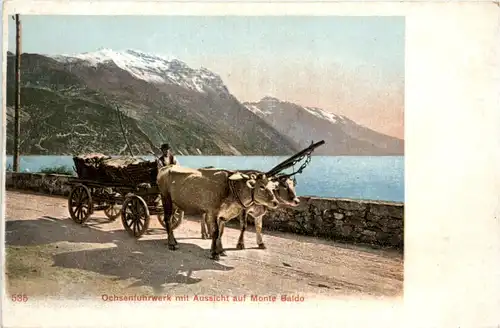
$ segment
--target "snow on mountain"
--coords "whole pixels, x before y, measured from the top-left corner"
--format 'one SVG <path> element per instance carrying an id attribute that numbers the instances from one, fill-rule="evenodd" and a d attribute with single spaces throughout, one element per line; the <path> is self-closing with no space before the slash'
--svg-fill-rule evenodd
<path id="1" fill-rule="evenodd" d="M 273 114 L 276 114 L 276 111 L 280 111 L 282 109 L 280 105 L 279 107 L 280 100 L 276 98 L 267 96 L 262 98 L 259 103 L 244 103 L 247 109 L 251 111 L 262 118 L 264 118 Z"/>
<path id="2" fill-rule="evenodd" d="M 273 97 L 266 96 L 257 103 L 245 103 L 245 105 L 249 110 L 263 118 L 272 114 L 276 114 L 277 111 L 283 111 L 285 107 L 284 104 L 292 105 L 297 108 L 304 110 L 317 118 L 328 121 L 332 123 L 343 122 L 346 118 L 343 116 L 328 112 L 320 108 L 314 107 L 301 106 L 293 103 L 285 102 Z"/>
<path id="3" fill-rule="evenodd" d="M 379 155 L 402 154 L 404 142 L 396 138 L 384 135 L 354 122 L 347 117 L 329 112 L 320 108 L 304 106 L 270 97 L 264 97 L 257 103 L 244 103 L 247 109 L 262 118 L 275 129 L 303 147 L 309 146 L 310 141 L 325 140 L 326 144 L 314 153 L 325 155 Z"/>
<path id="4" fill-rule="evenodd" d="M 264 117 L 272 113 L 272 111 L 270 110 L 264 110 L 259 108 L 258 106 L 250 104 L 247 104 L 246 107 L 251 111 L 261 117 Z"/>
<path id="5" fill-rule="evenodd" d="M 65 54 L 50 57 L 60 62 L 71 63 L 82 61 L 91 66 L 104 65 L 111 62 L 135 77 L 154 84 L 175 84 L 198 92 L 205 93 L 209 91 L 215 92 L 219 94 L 229 94 L 228 90 L 219 76 L 205 68 L 194 69 L 190 68 L 187 64 L 177 59 L 151 54 L 136 50 L 129 49 L 122 51 L 117 51 L 104 48 L 93 52 L 69 55 Z"/>
<path id="6" fill-rule="evenodd" d="M 333 113 L 331 113 L 316 107 L 303 107 L 304 109 L 313 115 L 319 118 L 324 119 L 333 123 L 337 123 L 339 121 L 344 121 L 344 117 L 340 115 L 337 115 Z"/>

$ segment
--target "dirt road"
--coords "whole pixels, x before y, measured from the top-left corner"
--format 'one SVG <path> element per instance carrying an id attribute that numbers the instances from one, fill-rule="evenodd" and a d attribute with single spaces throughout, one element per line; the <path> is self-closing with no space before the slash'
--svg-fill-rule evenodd
<path id="1" fill-rule="evenodd" d="M 263 231 L 267 250 L 256 249 L 255 236 L 252 230 L 246 233 L 246 250 L 235 250 L 239 233 L 238 229 L 226 228 L 223 243 L 227 250 L 227 256 L 216 262 L 209 259 L 210 240 L 200 240 L 200 225 L 197 217 L 186 220 L 175 232 L 180 247 L 177 251 L 169 251 L 165 243 L 166 235 L 154 216 L 148 233 L 137 241 L 126 233 L 119 219 L 110 223 L 103 212 L 97 212 L 87 221 L 86 226 L 80 226 L 68 218 L 67 202 L 64 198 L 8 191 L 6 203 L 7 284 L 8 294 L 23 293 L 33 297 L 82 298 L 100 298 L 103 294 L 124 296 L 137 294 L 162 295 L 168 294 L 239 295 L 298 295 L 306 298 L 326 298 L 349 295 L 354 296 L 401 297 L 403 285 L 403 260 L 402 255 L 392 251 L 355 247 L 318 239 L 289 234 Z"/>

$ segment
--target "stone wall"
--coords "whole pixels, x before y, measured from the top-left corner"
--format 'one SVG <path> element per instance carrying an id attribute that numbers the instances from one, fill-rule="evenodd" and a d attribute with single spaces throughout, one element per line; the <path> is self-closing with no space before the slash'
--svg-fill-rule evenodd
<path id="1" fill-rule="evenodd" d="M 71 189 L 71 186 L 65 184 L 70 176 L 54 174 L 32 173 L 24 173 L 6 172 L 6 189 L 13 189 L 26 190 L 54 195 L 68 196 Z"/>
<path id="2" fill-rule="evenodd" d="M 284 208 L 268 212 L 263 220 L 264 229 L 290 232 L 305 235 L 316 236 L 344 242 L 370 244 L 403 250 L 404 230 L 404 203 L 370 201 L 343 199 L 308 197 L 300 197 L 301 201 L 300 205 L 294 209 Z M 68 196 L 70 191 L 70 186 L 65 184 L 69 177 L 64 175 L 33 173 L 18 173 L 6 172 L 6 189 L 14 189 L 27 190 L 55 195 Z"/>
<path id="3" fill-rule="evenodd" d="M 325 237 L 329 239 L 354 243 L 372 244 L 380 246 L 403 249 L 404 231 L 404 203 L 370 201 L 343 199 L 308 197 L 300 197 L 302 203 L 294 209 L 286 208 L 268 212 L 263 220 L 263 227 L 267 229 L 290 232 L 306 235 Z"/>

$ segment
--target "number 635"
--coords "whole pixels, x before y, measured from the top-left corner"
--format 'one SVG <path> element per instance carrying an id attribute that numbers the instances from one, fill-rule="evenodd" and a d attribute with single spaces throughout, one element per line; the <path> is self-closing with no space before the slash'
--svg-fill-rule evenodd
<path id="1" fill-rule="evenodd" d="M 14 294 L 11 296 L 11 300 L 14 302 L 27 302 L 28 300 L 28 296 L 24 294 Z"/>

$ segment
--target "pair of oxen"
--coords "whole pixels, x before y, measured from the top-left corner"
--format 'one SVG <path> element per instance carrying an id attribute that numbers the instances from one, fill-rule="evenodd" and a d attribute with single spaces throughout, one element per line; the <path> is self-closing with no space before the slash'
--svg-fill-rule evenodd
<path id="1" fill-rule="evenodd" d="M 241 232 L 236 249 L 244 249 L 244 234 L 247 224 L 247 215 L 254 217 L 257 236 L 257 243 L 260 249 L 265 249 L 261 234 L 262 226 L 262 219 L 268 209 L 276 209 L 280 204 L 293 207 L 298 205 L 300 201 L 296 195 L 294 182 L 286 175 L 267 176 L 263 172 L 248 170 L 233 171 L 223 169 L 209 168 L 195 169 L 183 167 L 179 165 L 171 165 L 158 168 L 157 184 L 160 191 L 164 210 L 165 227 L 168 235 L 167 242 L 169 249 L 174 250 L 179 247 L 173 233 L 171 218 L 175 207 L 183 211 L 187 215 L 202 215 L 201 224 L 201 230 L 202 238 L 208 238 L 207 230 L 212 231 L 211 258 L 216 260 L 225 255 L 221 240 L 226 222 L 236 217 L 240 218 Z"/>

